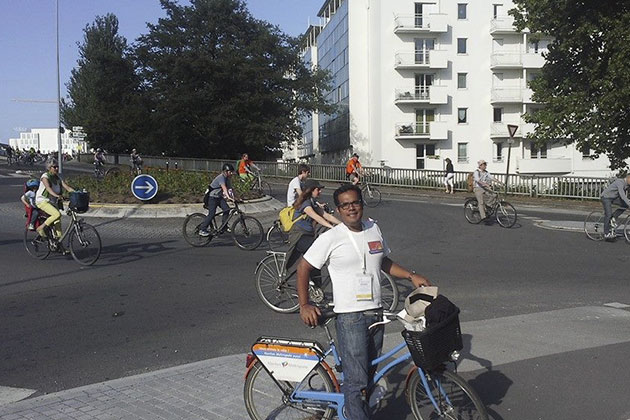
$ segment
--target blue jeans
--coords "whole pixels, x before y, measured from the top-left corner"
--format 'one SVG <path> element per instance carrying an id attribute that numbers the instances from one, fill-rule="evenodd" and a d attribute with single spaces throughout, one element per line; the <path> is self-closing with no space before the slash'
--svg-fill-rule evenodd
<path id="1" fill-rule="evenodd" d="M 211 222 L 215 215 L 217 207 L 220 206 L 223 211 L 222 220 L 222 226 L 226 223 L 229 217 L 229 207 L 226 200 L 222 197 L 209 197 L 208 208 L 208 214 L 200 227 L 201 230 L 207 230 Z M 221 228 L 218 225 L 217 228 Z"/>
<path id="2" fill-rule="evenodd" d="M 607 234 L 611 231 L 611 217 L 618 218 L 628 207 L 626 203 L 622 199 L 601 198 L 602 203 L 604 210 L 605 215 L 604 220 L 604 233 Z M 612 205 L 617 199 L 621 208 L 612 213 Z"/>
<path id="3" fill-rule="evenodd" d="M 383 343 L 384 327 L 380 325 L 368 331 L 370 324 L 380 321 L 379 316 L 373 315 L 366 315 L 362 312 L 338 314 L 336 321 L 337 349 L 339 350 L 343 372 L 343 378 L 342 391 L 344 395 L 347 418 L 353 420 L 370 420 L 370 410 L 368 405 L 369 397 L 365 392 L 374 375 L 376 367 L 370 367 L 370 361 L 376 358 L 380 355 Z"/>

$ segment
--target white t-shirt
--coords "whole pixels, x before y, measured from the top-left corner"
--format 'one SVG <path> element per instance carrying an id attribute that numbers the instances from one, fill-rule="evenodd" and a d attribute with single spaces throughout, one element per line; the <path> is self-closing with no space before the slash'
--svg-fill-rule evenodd
<path id="1" fill-rule="evenodd" d="M 382 259 L 390 254 L 390 250 L 387 245 L 378 226 L 372 221 L 363 221 L 363 232 L 352 232 L 343 224 L 338 225 L 318 237 L 303 257 L 312 266 L 319 269 L 328 262 L 328 270 L 332 281 L 334 309 L 335 313 L 344 313 L 364 311 L 381 307 L 381 295 L 380 284 Z M 365 257 L 366 273 L 372 275 L 372 301 L 357 300 L 359 277 L 362 272 L 363 261 Z M 356 247 L 350 239 L 348 233 L 355 239 Z M 357 247 L 361 254 L 357 252 Z"/>
<path id="2" fill-rule="evenodd" d="M 50 196 L 44 184 L 43 180 L 44 178 L 48 179 L 52 190 L 59 195 L 61 194 L 61 180 L 58 176 L 56 177 L 57 183 L 52 182 L 52 179 L 47 172 L 41 175 L 40 181 L 40 185 L 37 191 L 36 196 L 36 203 L 38 204 L 42 202 L 50 202 L 54 205 L 57 201 L 57 197 Z"/>
<path id="3" fill-rule="evenodd" d="M 287 207 L 289 207 L 293 205 L 297 197 L 296 193 L 296 189 L 300 189 L 300 185 L 301 181 L 300 180 L 297 176 L 291 180 L 288 186 L 287 195 Z"/>

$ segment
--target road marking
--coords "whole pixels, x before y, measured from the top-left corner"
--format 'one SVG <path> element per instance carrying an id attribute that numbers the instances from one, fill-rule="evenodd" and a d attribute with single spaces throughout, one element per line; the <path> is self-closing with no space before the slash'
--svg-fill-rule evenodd
<path id="1" fill-rule="evenodd" d="M 630 311 L 606 306 L 588 306 L 476 321 L 464 322 L 461 325 L 464 341 L 463 357 L 458 370 L 469 371 L 551 355 L 621 343 L 630 342 Z M 390 349 L 400 342 L 400 332 L 386 334 L 384 349 Z"/>
<path id="2" fill-rule="evenodd" d="M 14 402 L 19 401 L 28 397 L 37 391 L 36 390 L 21 388 L 16 388 L 0 386 L 0 406 Z"/>
<path id="3" fill-rule="evenodd" d="M 630 305 L 617 302 L 612 302 L 604 304 L 604 306 L 620 309 L 623 309 L 630 308 Z"/>

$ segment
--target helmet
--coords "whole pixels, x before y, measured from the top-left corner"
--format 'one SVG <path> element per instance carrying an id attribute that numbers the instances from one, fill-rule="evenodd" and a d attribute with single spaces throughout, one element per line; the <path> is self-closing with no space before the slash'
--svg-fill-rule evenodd
<path id="1" fill-rule="evenodd" d="M 27 188 L 39 187 L 40 183 L 40 181 L 36 179 L 29 179 L 26 183 Z"/>
<path id="2" fill-rule="evenodd" d="M 222 171 L 230 171 L 234 172 L 234 166 L 228 163 L 222 165 Z"/>
<path id="3" fill-rule="evenodd" d="M 102 148 L 97 148 L 97 152 L 102 152 L 103 151 Z"/>

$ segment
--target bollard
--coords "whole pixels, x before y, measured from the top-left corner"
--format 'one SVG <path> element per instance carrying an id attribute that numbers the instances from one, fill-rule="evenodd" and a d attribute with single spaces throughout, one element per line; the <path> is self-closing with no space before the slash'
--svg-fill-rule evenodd
<path id="1" fill-rule="evenodd" d="M 166 164 L 166 171 L 168 174 L 169 168 L 169 162 L 167 159 Z"/>
<path id="2" fill-rule="evenodd" d="M 175 168 L 177 171 L 178 167 L 178 163 L 176 160 L 175 164 Z"/>

